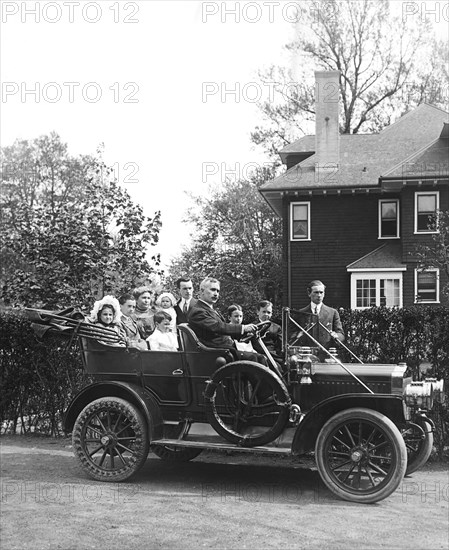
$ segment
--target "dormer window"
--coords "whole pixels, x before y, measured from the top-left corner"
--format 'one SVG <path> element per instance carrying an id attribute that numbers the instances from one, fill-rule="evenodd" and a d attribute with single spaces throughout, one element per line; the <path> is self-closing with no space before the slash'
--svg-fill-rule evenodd
<path id="1" fill-rule="evenodd" d="M 388 200 L 381 199 L 383 200 L 379 200 L 379 239 L 394 239 L 399 238 L 399 200 L 396 199 Z"/>

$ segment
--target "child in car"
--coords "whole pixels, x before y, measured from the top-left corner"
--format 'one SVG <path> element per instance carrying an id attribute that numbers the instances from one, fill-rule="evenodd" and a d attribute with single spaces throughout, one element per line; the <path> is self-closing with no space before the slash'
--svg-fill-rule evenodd
<path id="1" fill-rule="evenodd" d="M 87 319 L 90 323 L 114 330 L 120 337 L 120 341 L 115 343 L 100 339 L 98 341 L 103 344 L 117 346 L 125 346 L 124 335 L 121 329 L 120 321 L 121 317 L 121 312 L 118 300 L 112 296 L 104 296 L 102 299 L 95 302 L 90 314 Z"/>
<path id="2" fill-rule="evenodd" d="M 174 308 L 176 304 L 176 300 L 174 296 L 168 292 L 164 292 L 159 295 L 156 301 L 156 306 L 170 315 L 171 317 L 170 325 L 169 330 L 176 334 L 176 312 Z"/>
<path id="3" fill-rule="evenodd" d="M 159 310 L 154 314 L 155 330 L 147 339 L 147 341 L 151 350 L 170 351 L 177 351 L 178 347 L 177 337 L 176 334 L 170 331 L 170 327 L 172 319 L 170 315 L 164 310 Z"/>
<path id="4" fill-rule="evenodd" d="M 239 304 L 234 304 L 229 306 L 227 311 L 230 324 L 243 324 L 243 313 L 242 308 Z M 255 352 L 253 347 L 251 341 L 243 342 L 235 340 L 235 345 L 237 350 L 242 351 L 251 352 Z"/>

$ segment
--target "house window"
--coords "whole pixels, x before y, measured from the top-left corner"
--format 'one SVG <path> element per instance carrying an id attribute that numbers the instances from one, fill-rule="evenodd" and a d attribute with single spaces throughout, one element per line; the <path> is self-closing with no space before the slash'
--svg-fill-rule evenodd
<path id="1" fill-rule="evenodd" d="M 291 240 L 310 240 L 310 202 L 295 202 L 290 205 L 291 235 Z"/>
<path id="2" fill-rule="evenodd" d="M 351 274 L 351 309 L 361 309 L 378 306 L 395 307 L 402 307 L 402 274 L 394 271 L 388 272 L 367 272 L 363 273 L 359 272 Z"/>
<path id="3" fill-rule="evenodd" d="M 384 306 L 388 307 L 399 306 L 400 300 L 400 283 L 399 279 L 380 279 L 379 284 L 379 288 L 380 294 L 379 296 L 380 306 Z"/>
<path id="4" fill-rule="evenodd" d="M 386 239 L 399 238 L 399 200 L 379 200 L 379 238 Z"/>
<path id="5" fill-rule="evenodd" d="M 416 296 L 415 303 L 424 303 L 439 302 L 439 271 L 433 268 L 424 270 L 420 269 L 415 269 L 415 282 Z"/>
<path id="6" fill-rule="evenodd" d="M 376 305 L 376 279 L 360 279 L 356 281 L 357 293 L 356 308 L 364 308 L 374 306 Z"/>
<path id="7" fill-rule="evenodd" d="M 415 233 L 436 233 L 436 229 L 429 229 L 429 224 L 434 220 L 439 207 L 439 192 L 417 192 L 415 195 Z"/>

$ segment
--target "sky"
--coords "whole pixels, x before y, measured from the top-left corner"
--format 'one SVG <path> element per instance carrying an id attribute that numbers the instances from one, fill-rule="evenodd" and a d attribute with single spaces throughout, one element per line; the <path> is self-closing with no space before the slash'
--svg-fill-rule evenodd
<path id="1" fill-rule="evenodd" d="M 149 216 L 161 209 L 163 224 L 157 249 L 165 266 L 189 241 L 190 229 L 182 221 L 192 204 L 186 193 L 201 194 L 227 177 L 244 176 L 251 167 L 269 160 L 250 143 L 250 133 L 261 120 L 255 101 L 269 99 L 272 90 L 260 81 L 258 71 L 273 65 L 290 65 L 294 62 L 282 47 L 293 37 L 293 23 L 299 19 L 304 10 L 311 9 L 312 2 L 258 1 L 239 2 L 153 1 L 8 1 L 1 2 L 1 100 L 1 146 L 11 145 L 16 139 L 32 139 L 55 130 L 68 145 L 70 155 L 94 154 L 100 143 L 104 143 L 104 160 L 114 167 L 117 178 Z M 449 15 L 448 2 L 397 2 L 409 17 L 430 17 L 446 29 Z"/>

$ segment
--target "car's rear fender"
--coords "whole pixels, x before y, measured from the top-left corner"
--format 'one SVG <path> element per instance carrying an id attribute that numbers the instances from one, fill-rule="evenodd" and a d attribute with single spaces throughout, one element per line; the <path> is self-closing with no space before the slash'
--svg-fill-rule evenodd
<path id="1" fill-rule="evenodd" d="M 402 397 L 388 394 L 378 394 L 374 395 L 370 394 L 342 394 L 342 395 L 326 399 L 311 409 L 305 416 L 299 425 L 295 433 L 292 443 L 292 454 L 302 454 L 314 449 L 316 439 L 319 432 L 328 419 L 340 411 L 352 408 L 364 408 L 376 410 L 389 418 L 399 427 L 405 425 L 405 421 Z"/>
<path id="2" fill-rule="evenodd" d="M 116 381 L 107 381 L 92 384 L 81 390 L 73 399 L 65 413 L 63 422 L 64 432 L 67 434 L 71 433 L 76 419 L 85 406 L 91 402 L 99 398 L 108 396 L 119 397 L 126 400 L 136 406 L 142 413 L 147 421 L 150 439 L 150 441 L 162 437 L 163 429 L 163 422 L 161 410 L 154 397 L 147 392 L 140 386 L 126 382 Z"/>

